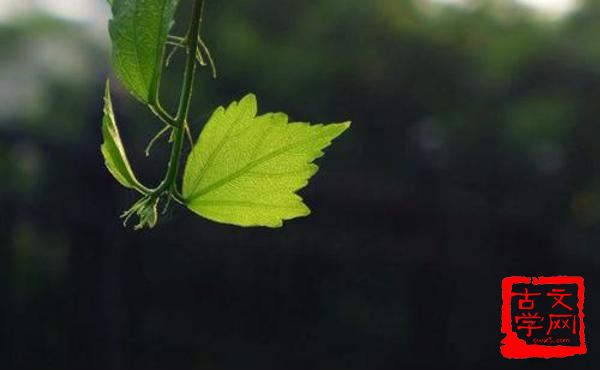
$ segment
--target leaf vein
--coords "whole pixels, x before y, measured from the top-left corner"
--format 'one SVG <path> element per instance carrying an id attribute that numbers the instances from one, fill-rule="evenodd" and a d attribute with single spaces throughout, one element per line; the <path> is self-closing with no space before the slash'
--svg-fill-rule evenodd
<path id="1" fill-rule="evenodd" d="M 219 142 L 217 146 L 213 152 L 209 156 L 204 166 L 204 171 L 201 172 L 199 176 L 195 182 L 195 184 L 190 192 L 192 195 L 196 191 L 208 169 L 212 166 L 212 162 L 222 149 L 225 144 L 232 134 L 232 132 L 241 120 L 242 113 L 236 117 L 236 119 L 229 128 L 225 135 Z"/>
<path id="2" fill-rule="evenodd" d="M 239 177 L 251 169 L 259 165 L 291 150 L 301 146 L 313 140 L 321 137 L 320 133 L 306 139 L 287 145 L 277 150 L 275 150 L 251 162 L 242 168 L 220 179 L 200 190 L 196 193 L 193 193 L 187 198 L 192 199 L 197 198 L 217 189 L 227 183 Z"/>

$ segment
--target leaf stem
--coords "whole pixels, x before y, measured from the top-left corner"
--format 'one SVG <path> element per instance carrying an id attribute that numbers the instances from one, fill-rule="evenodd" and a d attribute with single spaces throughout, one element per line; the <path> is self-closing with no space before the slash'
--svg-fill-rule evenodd
<path id="1" fill-rule="evenodd" d="M 175 118 L 170 115 L 158 102 L 153 103 L 149 106 L 152 112 L 158 117 L 167 125 L 172 127 L 176 127 L 176 123 Z"/>
<path id="2" fill-rule="evenodd" d="M 187 55 L 184 72 L 183 80 L 177 113 L 175 117 L 175 124 L 173 128 L 174 142 L 172 146 L 166 175 L 163 181 L 155 191 L 155 193 L 160 193 L 165 191 L 169 191 L 173 192 L 176 187 L 176 180 L 180 165 L 181 159 L 181 155 L 186 128 L 187 117 L 188 117 L 196 67 L 196 53 L 198 46 L 198 41 L 196 37 L 199 33 L 203 7 L 203 0 L 195 0 L 193 6 L 191 23 L 189 28 L 188 35 L 194 35 L 187 38 L 187 43 L 186 47 Z"/>

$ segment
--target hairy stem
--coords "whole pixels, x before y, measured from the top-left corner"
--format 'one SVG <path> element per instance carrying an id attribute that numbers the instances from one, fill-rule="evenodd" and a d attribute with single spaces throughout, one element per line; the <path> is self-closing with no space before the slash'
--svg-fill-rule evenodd
<path id="1" fill-rule="evenodd" d="M 199 33 L 203 4 L 203 0 L 194 0 L 191 23 L 189 28 L 188 35 L 194 35 L 194 37 L 188 37 L 186 46 L 187 56 L 184 72 L 183 81 L 178 109 L 175 118 L 175 124 L 173 129 L 174 139 L 169 160 L 167 172 L 163 181 L 156 190 L 156 194 L 168 190 L 172 191 L 176 190 L 176 180 L 180 165 L 181 159 L 181 155 L 186 128 L 186 124 L 191 100 L 196 66 L 195 61 L 196 53 L 198 46 L 197 36 Z"/>

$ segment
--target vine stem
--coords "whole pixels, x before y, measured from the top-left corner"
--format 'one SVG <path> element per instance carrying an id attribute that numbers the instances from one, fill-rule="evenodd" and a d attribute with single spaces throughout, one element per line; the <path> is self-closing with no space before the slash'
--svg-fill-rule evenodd
<path id="1" fill-rule="evenodd" d="M 199 33 L 203 7 L 203 0 L 194 0 L 191 23 L 189 28 L 186 49 L 187 53 L 182 86 L 178 109 L 175 117 L 174 134 L 174 141 L 171 150 L 167 171 L 164 179 L 154 193 L 159 194 L 167 190 L 179 194 L 176 188 L 176 179 L 179 171 L 186 124 L 189 111 L 192 94 L 194 77 L 196 68 L 196 53 L 198 46 L 197 36 Z"/>

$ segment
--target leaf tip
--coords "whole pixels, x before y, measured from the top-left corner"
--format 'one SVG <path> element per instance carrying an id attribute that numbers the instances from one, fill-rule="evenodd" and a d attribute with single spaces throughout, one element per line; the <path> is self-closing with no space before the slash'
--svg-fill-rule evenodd
<path id="1" fill-rule="evenodd" d="M 347 121 L 345 122 L 339 123 L 335 123 L 322 126 L 322 128 L 328 132 L 332 140 L 336 138 L 349 129 L 351 125 L 351 121 Z"/>
<path id="2" fill-rule="evenodd" d="M 252 93 L 248 93 L 240 100 L 238 106 L 240 107 L 244 107 L 248 109 L 256 114 L 258 103 L 257 105 L 257 100 L 256 95 Z"/>
<path id="3" fill-rule="evenodd" d="M 340 131 L 343 132 L 350 128 L 352 123 L 351 121 L 347 121 L 337 124 L 338 127 L 340 127 Z"/>
<path id="4" fill-rule="evenodd" d="M 312 212 L 310 208 L 305 204 L 303 202 L 301 203 L 302 207 L 302 211 L 300 211 L 298 217 L 304 217 L 309 216 Z"/>
<path id="5" fill-rule="evenodd" d="M 264 226 L 273 229 L 278 229 L 283 227 L 283 220 L 278 220 L 277 222 L 270 224 L 265 224 Z M 258 226 L 262 226 L 264 225 L 255 225 Z"/>
<path id="6" fill-rule="evenodd" d="M 253 93 L 247 93 L 240 101 L 240 103 L 247 102 L 256 103 L 257 101 L 256 95 Z"/>

